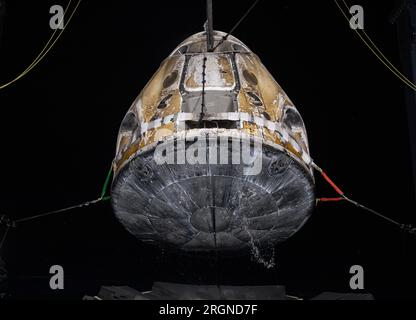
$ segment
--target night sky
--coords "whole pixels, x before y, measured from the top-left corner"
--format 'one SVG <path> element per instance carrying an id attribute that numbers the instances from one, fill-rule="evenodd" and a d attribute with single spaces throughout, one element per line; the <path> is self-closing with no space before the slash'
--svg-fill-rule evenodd
<path id="1" fill-rule="evenodd" d="M 0 212 L 16 219 L 98 198 L 113 157 L 119 125 L 129 107 L 161 63 L 179 43 L 192 34 L 201 31 L 205 18 L 205 0 L 172 1 L 136 1 L 122 2 L 83 1 L 65 32 L 43 61 L 21 80 L 0 92 L 0 135 L 1 155 Z M 286 242 L 276 248 L 276 268 L 269 271 L 246 256 L 220 255 L 218 265 L 214 257 L 184 255 L 141 244 L 122 227 L 113 214 L 109 202 L 24 224 L 11 231 L 2 255 L 8 266 L 12 298 L 48 299 L 79 299 L 86 294 L 95 295 L 101 285 L 126 285 L 145 291 L 156 281 L 202 284 L 253 285 L 272 284 L 285 285 L 289 294 L 308 298 L 325 291 L 349 292 L 350 267 L 358 263 L 365 269 L 365 290 L 380 299 L 415 298 L 412 288 L 416 283 L 416 238 L 403 235 L 397 228 L 346 203 L 320 205 L 302 230 Z M 404 93 L 406 87 L 380 63 L 350 28 L 333 1 L 268 1 L 262 0 L 234 34 L 257 54 L 297 107 L 306 125 L 313 158 L 351 197 L 401 222 L 415 224 L 415 194 L 413 184 Z M 25 69 L 40 52 L 53 32 L 49 27 L 49 8 L 56 3 L 65 6 L 69 1 L 7 1 L 7 10 L 0 50 L 0 84 L 8 82 Z M 365 11 L 365 30 L 393 64 L 400 68 L 396 29 L 388 19 L 396 1 L 347 1 L 350 5 L 361 4 Z M 214 1 L 214 28 L 228 32 L 253 1 Z M 65 290 L 57 292 L 49 289 L 49 267 L 56 264 L 65 268 Z M 317 175 L 317 194 L 323 198 L 336 195 Z"/>

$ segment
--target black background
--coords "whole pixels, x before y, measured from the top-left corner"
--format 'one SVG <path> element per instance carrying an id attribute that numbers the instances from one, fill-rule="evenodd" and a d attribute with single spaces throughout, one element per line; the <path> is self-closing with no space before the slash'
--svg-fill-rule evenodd
<path id="1" fill-rule="evenodd" d="M 65 32 L 43 61 L 21 80 L 0 92 L 0 136 L 1 156 L 0 211 L 16 219 L 97 198 L 114 155 L 118 127 L 129 106 L 167 55 L 186 37 L 201 30 L 205 19 L 205 1 L 177 1 L 83 2 Z M 8 265 L 12 298 L 45 299 L 80 298 L 85 294 L 97 294 L 100 285 L 127 285 L 147 291 L 155 280 L 200 284 L 215 283 L 239 285 L 282 284 L 290 294 L 308 298 L 324 291 L 349 292 L 349 268 L 357 263 L 365 268 L 365 292 L 370 292 L 380 299 L 416 298 L 412 287 L 416 285 L 415 239 L 404 235 L 395 227 L 348 204 L 326 204 L 318 207 L 305 227 L 285 243 L 276 248 L 276 268 L 267 270 L 247 257 L 220 255 L 218 266 L 213 257 L 181 256 L 157 248 L 145 247 L 128 234 L 113 215 L 108 203 L 21 225 L 10 233 L 3 255 Z M 234 34 L 257 54 L 297 106 L 306 124 L 313 158 L 351 197 L 400 221 L 415 224 L 415 195 L 411 175 L 411 165 L 403 84 L 380 63 L 350 28 L 333 1 L 270 1 L 262 0 Z M 0 84 L 11 80 L 27 67 L 43 48 L 52 33 L 49 27 L 49 7 L 54 4 L 67 5 L 67 1 L 8 1 L 0 55 Z M 387 21 L 396 1 L 358 1 L 365 8 L 365 30 L 396 66 L 400 67 L 396 28 Z M 227 32 L 253 2 L 252 1 L 214 1 L 214 27 Z M 65 268 L 65 291 L 55 292 L 49 289 L 49 268 L 56 263 Z M 333 191 L 317 176 L 318 196 L 334 196 Z"/>

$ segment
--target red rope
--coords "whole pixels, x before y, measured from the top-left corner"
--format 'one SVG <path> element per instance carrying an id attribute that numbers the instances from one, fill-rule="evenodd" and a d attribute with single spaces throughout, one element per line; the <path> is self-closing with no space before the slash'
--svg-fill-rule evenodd
<path id="1" fill-rule="evenodd" d="M 399 227 L 404 231 L 416 235 L 416 228 L 411 225 L 402 224 L 378 212 L 359 203 L 347 197 L 344 193 L 326 174 L 323 170 L 314 163 L 312 165 L 332 187 L 341 197 L 335 198 L 321 198 L 316 200 L 316 203 L 323 202 L 338 202 L 344 200 L 354 205 L 383 219 Z"/>
<path id="2" fill-rule="evenodd" d="M 319 202 L 339 202 L 345 200 L 346 200 L 346 198 L 343 191 L 334 183 L 322 169 L 315 164 L 313 164 L 314 167 L 322 176 L 329 184 L 341 197 L 325 198 L 319 198 L 316 200 L 318 205 Z"/>
<path id="3" fill-rule="evenodd" d="M 339 197 L 337 198 L 319 198 L 318 197 L 317 202 L 337 202 L 345 200 L 345 198 Z"/>
<path id="4" fill-rule="evenodd" d="M 320 172 L 323 177 L 333 188 L 339 195 L 344 196 L 344 192 L 327 176 L 325 172 L 321 170 Z"/>

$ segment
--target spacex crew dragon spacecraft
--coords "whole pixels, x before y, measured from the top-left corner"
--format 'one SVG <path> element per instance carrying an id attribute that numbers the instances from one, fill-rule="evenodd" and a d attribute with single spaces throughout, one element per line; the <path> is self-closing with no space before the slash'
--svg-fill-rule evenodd
<path id="1" fill-rule="evenodd" d="M 189 37 L 168 56 L 129 109 L 120 127 L 115 158 L 113 164 L 114 177 L 111 194 L 114 213 L 127 230 L 142 241 L 157 243 L 192 252 L 212 250 L 233 251 L 243 250 L 252 243 L 261 246 L 283 242 L 300 229 L 310 216 L 315 204 L 315 188 L 306 130 L 302 118 L 292 102 L 255 54 L 244 44 L 233 36 L 217 31 L 208 30 Z"/>

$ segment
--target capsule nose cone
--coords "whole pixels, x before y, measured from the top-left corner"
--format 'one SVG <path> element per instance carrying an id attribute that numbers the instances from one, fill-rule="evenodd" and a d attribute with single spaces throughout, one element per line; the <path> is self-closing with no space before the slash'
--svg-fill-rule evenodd
<path id="1" fill-rule="evenodd" d="M 251 52 L 251 50 L 241 41 L 235 37 L 224 32 L 220 31 L 214 31 L 213 34 L 214 47 L 217 47 L 216 52 L 225 51 L 240 51 Z M 206 32 L 200 32 L 190 36 L 177 46 L 171 55 L 173 55 L 178 52 L 184 52 L 184 47 L 200 47 L 202 51 L 207 52 L 206 48 L 207 38 Z M 223 46 L 223 50 L 217 45 L 221 42 Z M 198 46 L 199 43 L 202 46 Z"/>

